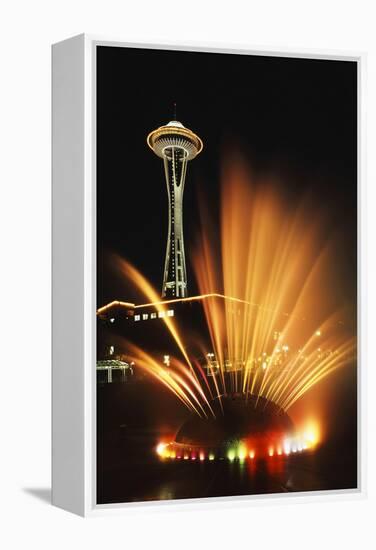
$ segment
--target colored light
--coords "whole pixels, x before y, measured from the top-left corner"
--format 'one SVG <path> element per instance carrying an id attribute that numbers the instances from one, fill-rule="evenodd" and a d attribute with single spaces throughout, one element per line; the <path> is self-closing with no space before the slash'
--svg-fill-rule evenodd
<path id="1" fill-rule="evenodd" d="M 199 457 L 200 461 L 204 461 L 205 460 L 205 456 L 204 452 L 201 451 L 199 455 Z"/>
<path id="2" fill-rule="evenodd" d="M 305 434 L 305 438 L 308 443 L 313 444 L 315 441 L 316 440 L 315 435 L 312 431 L 306 431 Z"/>
<path id="3" fill-rule="evenodd" d="M 163 458 L 164 457 L 165 457 L 167 452 L 166 449 L 168 445 L 169 444 L 163 443 L 159 443 L 156 448 L 156 451 L 159 456 Z"/>
<path id="4" fill-rule="evenodd" d="M 227 454 L 227 458 L 231 461 L 233 461 L 235 458 L 235 451 L 234 449 L 230 449 Z"/>
<path id="5" fill-rule="evenodd" d="M 268 451 L 268 453 L 270 457 L 274 456 L 274 450 L 271 446 Z"/>
<path id="6" fill-rule="evenodd" d="M 253 450 L 251 450 L 249 454 L 250 459 L 252 459 L 252 461 L 255 457 L 255 451 Z"/>
<path id="7" fill-rule="evenodd" d="M 290 454 L 291 450 L 291 445 L 289 440 L 285 440 L 283 445 L 284 451 L 286 455 Z"/>
<path id="8" fill-rule="evenodd" d="M 246 458 L 247 454 L 247 450 L 245 446 L 246 445 L 240 444 L 238 448 L 238 452 L 237 453 L 239 460 L 243 461 Z"/>
<path id="9" fill-rule="evenodd" d="M 209 456 L 208 457 L 210 461 L 213 461 L 215 459 L 215 455 L 213 453 L 209 453 Z"/>

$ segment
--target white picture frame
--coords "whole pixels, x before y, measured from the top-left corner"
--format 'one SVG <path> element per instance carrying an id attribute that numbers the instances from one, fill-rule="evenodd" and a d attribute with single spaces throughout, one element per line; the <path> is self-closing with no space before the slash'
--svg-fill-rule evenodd
<path id="1" fill-rule="evenodd" d="M 365 231 L 365 164 L 364 160 L 365 94 L 364 89 L 365 53 L 253 50 L 248 46 L 237 48 L 222 44 L 134 44 L 82 34 L 52 46 L 52 212 L 53 220 L 52 289 L 53 301 L 52 326 L 52 501 L 54 505 L 82 516 L 107 514 L 142 506 L 207 507 L 230 501 L 232 505 L 253 505 L 335 499 L 363 498 L 366 494 L 365 367 L 362 354 L 365 349 L 365 277 L 364 260 L 366 252 Z M 96 336 L 96 224 L 95 213 L 96 209 L 95 106 L 96 48 L 99 44 L 121 48 L 131 47 L 176 50 L 324 59 L 352 60 L 358 64 L 358 487 L 354 489 L 323 491 L 282 495 L 254 495 L 139 503 L 124 503 L 100 505 L 96 504 L 96 400 L 95 396 L 96 376 L 95 362 Z"/>

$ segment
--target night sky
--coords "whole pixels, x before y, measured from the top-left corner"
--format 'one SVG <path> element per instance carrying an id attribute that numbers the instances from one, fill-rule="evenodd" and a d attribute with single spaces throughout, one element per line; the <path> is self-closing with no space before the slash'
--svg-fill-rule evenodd
<path id="1" fill-rule="evenodd" d="M 173 119 L 173 103 L 177 102 L 177 119 L 200 136 L 204 143 L 204 151 L 189 164 L 184 195 L 184 232 L 187 261 L 189 294 L 196 291 L 189 259 L 190 247 L 197 231 L 198 209 L 198 191 L 202 190 L 214 215 L 218 208 L 221 159 L 229 146 L 239 149 L 251 165 L 255 175 L 276 175 L 284 180 L 284 191 L 292 201 L 298 201 L 309 189 L 316 198 L 318 208 L 325 207 L 341 235 L 349 297 L 355 301 L 356 290 L 357 134 L 357 63 L 348 61 L 308 60 L 274 57 L 150 50 L 101 46 L 97 50 L 97 177 L 98 307 L 114 299 L 132 300 L 121 281 L 112 274 L 108 252 L 114 252 L 130 260 L 160 289 L 161 288 L 167 233 L 167 194 L 162 161 L 147 147 L 146 138 L 149 132 Z"/>

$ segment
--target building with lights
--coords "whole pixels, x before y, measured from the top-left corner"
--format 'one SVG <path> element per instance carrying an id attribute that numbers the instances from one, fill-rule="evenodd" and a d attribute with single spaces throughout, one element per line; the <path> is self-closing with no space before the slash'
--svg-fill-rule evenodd
<path id="1" fill-rule="evenodd" d="M 182 298 L 176 298 L 153 303 L 137 304 L 119 301 L 114 301 L 98 309 L 97 314 L 98 329 L 97 333 L 98 357 L 104 360 L 116 358 L 127 361 L 125 348 L 128 341 L 151 354 L 167 366 L 166 358 L 179 356 L 179 351 L 168 327 L 168 321 L 172 320 L 179 334 L 183 336 L 185 349 L 190 356 L 195 357 L 206 371 L 208 376 L 215 376 L 219 370 L 218 359 L 213 352 L 210 333 L 206 316 L 208 312 L 215 313 L 221 321 L 231 318 L 235 326 L 241 323 L 245 315 L 255 316 L 259 306 L 236 298 L 229 297 L 216 293 Z M 223 351 L 225 372 L 231 373 L 244 368 L 244 364 L 229 356 L 229 350 L 225 347 Z M 278 353 L 274 353 L 272 363 L 276 366 L 282 366 L 289 353 L 289 347 L 284 343 Z M 255 358 L 253 368 L 264 370 L 269 366 L 270 356 L 265 352 L 259 357 Z M 276 330 L 273 337 L 273 344 L 277 342 L 282 334 Z"/>
<path id="2" fill-rule="evenodd" d="M 176 356 L 177 352 L 176 345 L 167 326 L 167 321 L 172 320 L 180 333 L 184 335 L 185 345 L 187 345 L 188 351 L 203 360 L 205 355 L 202 346 L 210 354 L 210 337 L 205 316 L 205 305 L 214 301 L 224 305 L 225 298 L 220 295 L 213 294 L 205 296 L 197 296 L 164 300 L 155 303 L 135 304 L 119 301 L 114 301 L 98 309 L 97 314 L 97 357 L 102 359 L 119 358 L 126 360 L 124 353 L 125 341 L 129 341 L 164 361 L 164 356 Z"/>
<path id="3" fill-rule="evenodd" d="M 187 278 L 183 230 L 183 195 L 188 161 L 193 160 L 202 150 L 203 144 L 200 138 L 190 130 L 186 128 L 179 122 L 174 120 L 150 133 L 147 138 L 147 143 L 154 153 L 163 160 L 169 205 L 168 220 L 168 231 L 166 252 L 163 277 L 162 298 L 176 298 L 188 296 L 187 285 Z"/>

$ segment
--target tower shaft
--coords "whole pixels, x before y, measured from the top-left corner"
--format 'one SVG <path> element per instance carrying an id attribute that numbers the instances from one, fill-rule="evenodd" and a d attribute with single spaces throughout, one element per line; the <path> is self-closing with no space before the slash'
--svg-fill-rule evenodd
<path id="1" fill-rule="evenodd" d="M 147 138 L 147 143 L 157 156 L 163 159 L 168 198 L 169 213 L 168 220 L 168 235 L 163 277 L 162 298 L 182 298 L 187 296 L 187 278 L 183 232 L 183 195 L 187 166 L 187 162 L 192 160 L 202 151 L 203 145 L 202 140 L 190 130 L 184 127 L 181 122 L 174 120 L 165 125 L 158 128 L 150 133 Z"/>
<path id="2" fill-rule="evenodd" d="M 187 153 L 183 147 L 176 146 L 172 146 L 164 149 L 164 164 L 165 174 L 168 196 L 169 214 L 168 219 L 168 232 L 162 291 L 162 297 L 183 297 L 187 296 L 187 279 L 185 253 L 183 231 L 183 197 L 187 163 Z"/>

